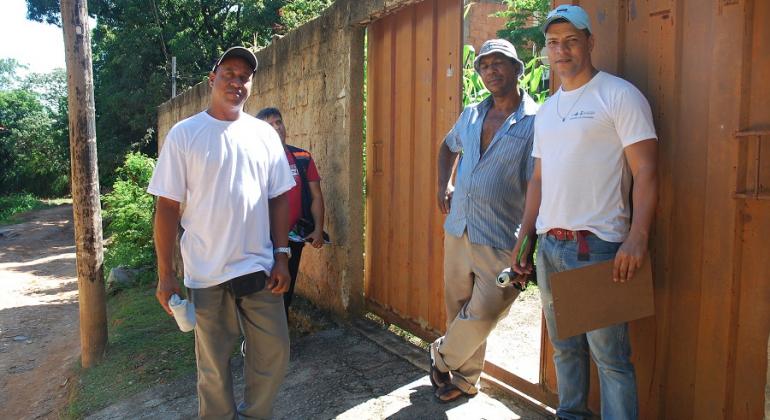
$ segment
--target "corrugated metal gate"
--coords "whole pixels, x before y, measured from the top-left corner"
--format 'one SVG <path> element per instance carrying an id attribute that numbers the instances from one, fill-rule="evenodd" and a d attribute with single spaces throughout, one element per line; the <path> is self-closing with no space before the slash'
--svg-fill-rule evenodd
<path id="1" fill-rule="evenodd" d="M 763 0 L 584 0 L 571 2 L 583 6 L 592 17 L 596 43 L 592 58 L 597 67 L 628 79 L 646 95 L 652 105 L 659 137 L 659 199 L 656 224 L 651 245 L 654 263 L 656 316 L 630 324 L 642 419 L 762 419 L 770 312 L 770 170 L 770 83 L 766 76 L 770 71 L 770 2 Z M 550 345 L 544 345 L 544 383 L 549 390 L 557 389 Z M 599 412 L 598 381 L 592 376 L 591 409 Z"/>
<path id="2" fill-rule="evenodd" d="M 401 326 L 430 341 L 445 331 L 446 319 L 443 300 L 443 217 L 438 210 L 436 181 L 438 145 L 455 121 L 461 109 L 461 78 L 462 0 L 427 0 L 401 9 L 370 24 L 368 28 L 367 169 L 367 186 L 365 294 L 369 309 L 391 322 Z M 541 385 L 529 382 L 487 361 L 485 371 L 500 380 L 536 398 L 553 404 L 555 396 Z"/>
<path id="3" fill-rule="evenodd" d="M 365 294 L 371 309 L 387 319 L 429 338 L 444 329 L 445 317 L 443 306 L 443 217 L 438 210 L 436 199 L 436 163 L 439 143 L 454 122 L 460 111 L 462 0 L 428 0 L 406 7 L 373 22 L 368 26 L 367 182 Z"/>
<path id="4" fill-rule="evenodd" d="M 596 43 L 592 59 L 599 68 L 624 77 L 636 85 L 651 101 L 659 136 L 659 200 L 656 224 L 651 243 L 655 281 L 656 317 L 632 323 L 631 330 L 642 419 L 758 419 L 762 417 L 770 315 L 770 128 L 770 0 L 584 0 L 571 2 L 585 7 L 592 16 Z M 435 207 L 437 144 L 459 114 L 461 1 L 425 0 L 372 23 L 369 28 L 367 203 L 366 296 L 372 311 L 429 339 L 444 329 L 442 269 L 442 217 Z M 523 384 L 516 376 L 490 365 L 486 370 L 542 401 L 552 401 L 556 386 L 551 345 L 544 341 L 540 384 Z M 598 382 L 594 373 L 591 406 L 598 413 Z"/>

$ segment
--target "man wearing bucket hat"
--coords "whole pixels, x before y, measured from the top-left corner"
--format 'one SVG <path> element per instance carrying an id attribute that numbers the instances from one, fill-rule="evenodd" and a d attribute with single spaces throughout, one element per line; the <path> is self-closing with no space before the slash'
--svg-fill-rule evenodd
<path id="1" fill-rule="evenodd" d="M 532 170 L 533 120 L 539 106 L 517 85 L 524 68 L 511 43 L 501 39 L 492 39 L 483 44 L 473 64 L 491 95 L 482 102 L 467 106 L 440 145 L 438 165 L 438 205 L 443 214 L 448 214 L 445 223 L 444 263 L 445 301 L 447 317 L 447 332 L 431 345 L 431 382 L 440 401 L 445 402 L 477 394 L 477 383 L 484 363 L 486 339 L 499 320 L 505 316 L 519 292 L 513 288 L 500 288 L 495 285 L 497 275 L 508 266 L 510 252 L 516 241 L 516 231 L 521 219 L 527 182 Z M 451 171 L 461 151 L 463 155 L 458 164 L 455 185 L 450 185 Z"/>
<path id="2" fill-rule="evenodd" d="M 274 399 L 283 380 L 288 363 L 289 338 L 282 297 L 288 286 L 288 200 L 285 193 L 295 184 L 279 137 L 270 125 L 243 112 L 243 106 L 249 94 L 258 59 L 244 47 L 233 47 L 225 52 L 216 62 L 209 76 L 210 100 L 208 109 L 176 124 L 168 133 L 147 191 L 158 197 L 155 221 L 155 234 L 159 280 L 156 295 L 163 308 L 170 313 L 168 302 L 180 289 L 171 264 L 178 223 L 182 225 L 181 251 L 184 263 L 184 282 L 195 308 L 195 339 L 198 376 L 199 417 L 204 418 L 271 418 Z M 234 346 L 243 333 L 249 350 L 245 356 L 244 370 L 245 386 L 243 403 L 236 407 L 229 362 Z M 183 201 L 185 205 L 180 215 L 180 205 Z"/>
<path id="3" fill-rule="evenodd" d="M 649 104 L 643 95 L 629 82 L 593 68 L 591 57 L 594 40 L 588 15 L 581 7 L 559 6 L 550 12 L 543 27 L 551 69 L 561 80 L 562 86 L 541 108 L 536 118 L 533 154 L 535 160 L 534 171 L 529 184 L 520 237 L 513 251 L 528 256 L 530 246 L 522 240 L 528 236 L 530 245 L 538 234 L 537 275 L 549 337 L 553 346 L 559 396 L 558 418 L 583 419 L 592 417 L 587 405 L 590 354 L 598 367 L 601 395 L 601 417 L 605 419 L 638 419 L 637 391 L 626 322 L 565 339 L 558 339 L 549 278 L 551 274 L 614 259 L 613 280 L 617 282 L 633 281 L 633 275 L 647 254 L 648 238 L 657 199 L 656 157 L 657 139 Z M 519 261 L 512 260 L 512 269 L 521 274 L 532 272 L 530 261 L 526 257 Z"/>

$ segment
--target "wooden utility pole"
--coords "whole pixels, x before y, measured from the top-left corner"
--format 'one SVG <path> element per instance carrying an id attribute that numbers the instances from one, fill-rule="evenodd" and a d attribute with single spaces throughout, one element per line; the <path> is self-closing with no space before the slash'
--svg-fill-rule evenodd
<path id="1" fill-rule="evenodd" d="M 81 360 L 83 368 L 90 368 L 102 360 L 107 343 L 107 330 L 105 292 L 103 273 L 103 252 L 96 140 L 92 58 L 86 0 L 61 0 L 60 6 L 65 45 L 65 56 L 67 73 L 71 176 L 78 279 L 81 347 Z"/>

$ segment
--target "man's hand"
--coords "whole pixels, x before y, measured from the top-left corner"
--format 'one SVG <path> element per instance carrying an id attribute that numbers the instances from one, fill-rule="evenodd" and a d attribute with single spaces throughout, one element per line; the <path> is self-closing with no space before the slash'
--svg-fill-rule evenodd
<path id="1" fill-rule="evenodd" d="M 442 140 L 439 149 L 437 168 L 437 199 L 440 210 L 442 214 L 448 214 L 450 210 L 453 193 L 454 189 L 452 181 L 452 175 L 457 164 L 459 154 L 451 151 L 447 145 L 446 141 Z"/>
<path id="2" fill-rule="evenodd" d="M 440 188 L 438 195 L 438 202 L 439 208 L 442 214 L 448 214 L 450 210 L 453 193 L 454 189 L 451 187 L 447 186 L 442 192 Z"/>
<path id="3" fill-rule="evenodd" d="M 517 273 L 517 274 L 526 276 L 532 273 L 533 267 L 531 263 L 531 257 L 534 250 L 533 245 L 534 240 L 529 240 L 528 234 L 520 233 L 511 255 L 511 270 Z M 519 254 L 522 257 L 519 259 Z"/>
<path id="4" fill-rule="evenodd" d="M 319 229 L 316 229 L 309 235 L 304 239 L 310 239 L 309 243 L 315 248 L 320 248 L 324 245 L 323 234 L 323 230 Z"/>
<path id="5" fill-rule="evenodd" d="M 622 283 L 632 278 L 636 270 L 640 268 L 647 252 L 647 237 L 640 233 L 634 233 L 632 232 L 620 247 L 614 260 L 613 273 L 613 281 Z"/>
<path id="6" fill-rule="evenodd" d="M 632 278 L 635 272 L 641 265 L 647 253 L 648 239 L 648 233 L 651 228 L 657 201 L 657 141 L 653 139 L 647 139 L 635 143 L 625 148 L 624 153 L 629 165 L 633 178 L 633 205 L 631 226 L 629 235 L 619 249 L 614 260 L 613 281 L 618 282 L 623 282 Z"/>
<path id="7" fill-rule="evenodd" d="M 266 286 L 267 289 L 272 291 L 275 294 L 281 294 L 288 291 L 290 283 L 290 277 L 288 269 L 288 255 L 279 252 L 275 257 L 275 262 Z"/>
<path id="8" fill-rule="evenodd" d="M 168 314 L 174 316 L 168 304 L 169 300 L 173 294 L 178 294 L 181 298 L 181 290 L 177 281 L 174 277 L 161 277 L 158 282 L 156 292 L 156 297 L 163 308 Z"/>

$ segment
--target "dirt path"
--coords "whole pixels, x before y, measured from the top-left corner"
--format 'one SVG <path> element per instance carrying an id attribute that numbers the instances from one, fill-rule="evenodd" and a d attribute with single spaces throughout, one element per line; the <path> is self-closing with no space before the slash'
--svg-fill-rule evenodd
<path id="1" fill-rule="evenodd" d="M 80 354 L 75 255 L 71 206 L 66 205 L 29 213 L 18 224 L 0 227 L 0 418 L 30 419 L 45 418 L 58 418 L 58 413 L 65 403 L 70 371 Z"/>

